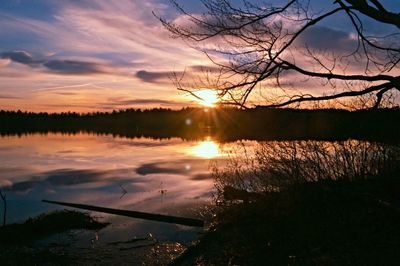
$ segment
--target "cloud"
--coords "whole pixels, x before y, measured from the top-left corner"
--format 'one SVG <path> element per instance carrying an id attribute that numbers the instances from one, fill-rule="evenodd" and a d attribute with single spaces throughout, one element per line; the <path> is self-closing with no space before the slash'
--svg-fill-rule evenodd
<path id="1" fill-rule="evenodd" d="M 114 105 L 131 105 L 150 104 L 151 104 L 170 105 L 172 105 L 181 104 L 179 103 L 174 101 L 158 99 L 130 99 L 124 100 L 120 99 L 122 100 L 115 100 L 111 103 Z"/>
<path id="2" fill-rule="evenodd" d="M 93 74 L 106 73 L 106 71 L 104 70 L 102 65 L 97 63 L 92 62 L 88 62 L 68 60 L 50 60 L 52 61 L 45 62 L 43 65 L 48 69 L 53 72 L 55 72 L 61 74 L 73 74 L 77 75 L 82 74 Z"/>
<path id="3" fill-rule="evenodd" d="M 112 63 L 105 62 L 99 63 L 97 58 L 92 61 L 75 60 L 67 59 L 53 59 L 54 55 L 52 54 L 47 57 L 43 55 L 41 59 L 35 58 L 32 54 L 27 51 L 23 50 L 13 50 L 15 51 L 3 52 L 1 56 L 3 60 L 9 60 L 34 68 L 40 72 L 40 67 L 52 73 L 67 75 L 80 75 L 112 73 L 117 74 L 121 74 L 122 72 L 117 65 L 112 65 Z"/>
<path id="4" fill-rule="evenodd" d="M 220 68 L 216 66 L 198 65 L 194 65 L 189 67 L 189 70 L 194 72 L 209 73 L 218 73 L 220 72 Z"/>
<path id="5" fill-rule="evenodd" d="M 66 92 L 68 91 L 63 92 L 59 92 L 55 91 L 57 92 L 51 92 L 58 95 L 69 96 L 80 95 L 76 92 Z"/>
<path id="6" fill-rule="evenodd" d="M 107 110 L 112 105 L 142 105 L 139 107 L 154 107 L 158 105 L 169 107 L 181 107 L 186 104 L 164 99 L 180 99 L 168 78 L 173 70 L 182 71 L 186 66 L 207 64 L 203 54 L 184 44 L 178 39 L 171 41 L 168 32 L 152 14 L 152 10 L 162 16 L 174 16 L 175 12 L 167 5 L 157 0 L 142 1 L 124 0 L 117 1 L 84 0 L 59 2 L 45 1 L 49 6 L 49 13 L 43 16 L 28 16 L 23 11 L 24 5 L 18 4 L 20 10 L 14 12 L 0 11 L 1 37 L 4 41 L 0 45 L 0 82 L 4 91 L 13 91 L 24 100 L 17 107 L 32 111 L 64 111 L 68 110 L 83 111 Z M 65 87 L 64 92 L 74 89 L 81 97 L 73 95 L 56 98 L 44 89 L 48 87 Z M 121 96 L 132 96 L 133 91 L 141 98 L 123 102 L 107 102 L 108 97 Z M 123 77 L 130 81 L 118 81 Z M 103 110 L 101 102 L 106 102 Z M 12 107 L 13 103 L 9 101 L 8 105 Z M 71 102 L 78 104 L 74 107 Z M 33 93 L 36 97 L 30 97 Z"/>
<path id="7" fill-rule="evenodd" d="M 338 52 L 349 52 L 353 51 L 357 46 L 357 40 L 352 37 L 351 33 L 330 28 L 326 27 L 319 27 L 315 26 L 307 29 L 297 38 L 296 43 L 297 46 L 303 46 L 305 45 L 312 49 L 324 50 Z"/>
<path id="8" fill-rule="evenodd" d="M 170 77 L 171 77 L 172 72 L 152 72 L 144 70 L 141 70 L 136 72 L 135 76 L 141 80 L 145 82 L 153 83 L 157 83 L 161 81 L 164 81 Z"/>
<path id="9" fill-rule="evenodd" d="M 11 62 L 12 61 L 8 58 L 0 58 L 0 67 L 4 67 L 10 64 Z"/>
<path id="10" fill-rule="evenodd" d="M 181 71 L 151 71 L 141 70 L 136 72 L 135 76 L 141 80 L 145 82 L 152 83 L 157 83 L 166 82 L 170 83 L 169 79 L 175 75 L 179 77 L 185 75 L 186 78 L 191 77 L 196 74 L 212 74 L 219 73 L 220 69 L 215 66 L 199 65 L 193 65 L 189 66 L 185 72 Z"/>
<path id="11" fill-rule="evenodd" d="M 36 65 L 41 62 L 40 61 L 35 60 L 31 54 L 25 51 L 19 50 L 15 50 L 15 51 L 4 52 L 0 55 L 4 59 L 9 59 L 15 62 L 23 64 L 32 66 Z"/>
<path id="12" fill-rule="evenodd" d="M 20 99 L 20 97 L 9 95 L 4 94 L 0 94 L 0 99 Z"/>

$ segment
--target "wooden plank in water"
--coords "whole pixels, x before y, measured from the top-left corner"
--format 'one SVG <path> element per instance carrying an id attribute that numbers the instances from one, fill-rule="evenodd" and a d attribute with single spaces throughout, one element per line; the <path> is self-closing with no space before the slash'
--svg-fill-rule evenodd
<path id="1" fill-rule="evenodd" d="M 166 215 L 149 213 L 136 211 L 108 208 L 90 205 L 64 202 L 55 201 L 47 200 L 42 200 L 42 202 L 66 206 L 81 209 L 111 214 L 129 217 L 155 221 L 170 223 L 188 226 L 199 227 L 204 227 L 204 221 L 198 219 L 181 217 Z"/>

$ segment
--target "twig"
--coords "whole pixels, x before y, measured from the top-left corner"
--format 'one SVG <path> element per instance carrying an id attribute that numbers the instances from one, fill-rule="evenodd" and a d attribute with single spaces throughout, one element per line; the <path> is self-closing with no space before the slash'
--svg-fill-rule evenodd
<path id="1" fill-rule="evenodd" d="M 0 189 L 0 196 L 2 200 L 4 205 L 3 216 L 3 226 L 7 225 L 6 224 L 6 220 L 7 208 L 7 202 L 6 195 L 5 191 L 4 194 Z"/>

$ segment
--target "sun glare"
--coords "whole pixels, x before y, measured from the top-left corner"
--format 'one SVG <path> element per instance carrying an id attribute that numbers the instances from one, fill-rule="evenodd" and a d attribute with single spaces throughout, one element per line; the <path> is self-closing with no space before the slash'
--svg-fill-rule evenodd
<path id="1" fill-rule="evenodd" d="M 215 107 L 215 106 L 219 99 L 216 91 L 209 89 L 205 89 L 203 90 L 202 90 L 195 92 L 195 95 L 199 97 L 198 102 L 202 105 L 208 107 Z"/>
<path id="2" fill-rule="evenodd" d="M 192 149 L 192 153 L 197 156 L 200 157 L 209 159 L 214 158 L 220 155 L 220 151 L 218 146 L 214 141 L 208 140 L 206 140 L 201 142 Z"/>

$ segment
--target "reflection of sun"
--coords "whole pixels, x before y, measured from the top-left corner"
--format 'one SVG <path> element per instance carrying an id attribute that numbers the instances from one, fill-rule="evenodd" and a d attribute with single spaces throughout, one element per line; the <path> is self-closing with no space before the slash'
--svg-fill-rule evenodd
<path id="1" fill-rule="evenodd" d="M 199 103 L 207 107 L 215 107 L 215 106 L 218 101 L 218 96 L 216 91 L 209 89 L 203 89 L 205 90 L 200 90 L 195 92 L 194 94 L 201 99 L 197 99 Z"/>
<path id="2" fill-rule="evenodd" d="M 218 145 L 214 142 L 210 140 L 206 140 L 201 142 L 192 149 L 192 153 L 197 156 L 199 157 L 206 158 L 210 159 L 216 157 L 220 155 L 220 153 Z"/>

